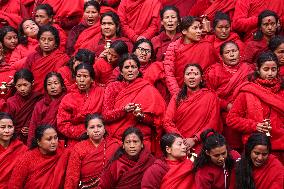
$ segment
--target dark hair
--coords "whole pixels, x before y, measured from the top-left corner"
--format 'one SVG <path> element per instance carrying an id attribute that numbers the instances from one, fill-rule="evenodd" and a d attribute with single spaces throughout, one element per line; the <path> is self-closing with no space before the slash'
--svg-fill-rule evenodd
<path id="1" fill-rule="evenodd" d="M 38 36 L 37 34 L 37 39 L 40 40 L 41 35 L 45 32 L 51 32 L 55 39 L 56 48 L 58 48 L 60 45 L 60 39 L 58 30 L 54 27 L 50 25 L 43 25 L 45 26 L 41 26 L 39 29 Z"/>
<path id="2" fill-rule="evenodd" d="M 147 39 L 143 38 L 135 42 L 133 47 L 132 52 L 133 53 L 136 51 L 140 44 L 145 43 L 149 44 L 151 48 L 151 57 L 150 57 L 152 61 L 155 61 L 156 57 L 156 54 L 155 54 L 153 45 L 151 41 Z"/>
<path id="3" fill-rule="evenodd" d="M 34 22 L 31 18 L 27 18 L 29 19 L 23 19 L 23 20 L 20 24 L 18 28 L 18 36 L 19 44 L 21 44 L 25 46 L 29 45 L 28 44 L 28 38 L 25 34 L 24 32 L 23 25 L 26 21 L 30 20 Z"/>
<path id="4" fill-rule="evenodd" d="M 167 157 L 168 152 L 167 154 L 166 147 L 171 147 L 174 142 L 176 139 L 177 138 L 182 138 L 179 134 L 175 133 L 167 133 L 163 135 L 160 141 L 160 146 L 162 151 L 165 157 L 166 155 Z"/>
<path id="5" fill-rule="evenodd" d="M 226 45 L 230 44 L 234 44 L 237 48 L 239 51 L 239 47 L 238 44 L 233 41 L 229 40 L 231 41 L 227 41 L 223 43 L 222 44 L 220 47 L 220 55 L 223 55 L 224 51 L 224 49 L 226 46 Z"/>
<path id="6" fill-rule="evenodd" d="M 42 4 L 38 5 L 35 9 L 35 12 L 39 10 L 44 10 L 49 18 L 52 18 L 54 15 L 54 11 L 52 6 L 48 4 Z"/>
<path id="7" fill-rule="evenodd" d="M 77 66 L 76 65 L 75 72 L 76 76 L 77 74 L 77 73 L 80 69 L 84 69 L 88 70 L 89 73 L 91 78 L 94 80 L 95 78 L 95 73 L 92 65 L 91 65 L 87 63 L 83 63 L 85 62 L 82 63 Z"/>
<path id="8" fill-rule="evenodd" d="M 94 6 L 97 11 L 100 12 L 100 5 L 97 1 L 91 0 L 84 3 L 84 11 L 85 11 L 87 7 L 92 6 Z"/>
<path id="9" fill-rule="evenodd" d="M 128 54 L 123 54 L 120 58 L 118 64 L 118 66 L 121 73 L 123 68 L 123 67 L 126 60 L 132 60 L 137 64 L 138 70 L 140 67 L 140 62 L 136 55 L 135 54 L 131 54 L 127 53 Z M 120 73 L 117 79 L 119 81 L 123 81 L 124 78 L 123 77 Z M 142 77 L 142 75 L 139 71 L 138 77 Z"/>
<path id="10" fill-rule="evenodd" d="M 163 9 L 160 10 L 160 19 L 163 20 L 164 14 L 166 11 L 171 10 L 175 11 L 177 15 L 178 23 L 181 23 L 180 11 L 179 10 L 176 6 L 170 5 L 166 5 L 168 6 L 164 6 Z M 177 31 L 180 31 L 180 27 L 178 24 Z M 161 30 L 164 30 L 164 27 L 162 26 Z"/>
<path id="11" fill-rule="evenodd" d="M 100 119 L 104 125 L 105 123 L 103 118 L 102 115 L 101 115 L 97 113 L 93 114 L 87 114 L 85 120 L 85 125 L 84 123 L 86 130 L 88 127 L 89 121 L 95 119 Z"/>
<path id="12" fill-rule="evenodd" d="M 120 40 L 115 40 L 117 41 L 112 42 L 110 46 L 110 48 L 114 49 L 115 52 L 120 56 L 124 55 L 122 54 L 127 54 L 128 52 L 128 47 L 126 43 L 124 41 Z"/>
<path id="13" fill-rule="evenodd" d="M 198 17 L 192 16 L 186 16 L 182 18 L 181 22 L 180 26 L 181 24 L 181 31 L 186 30 L 196 21 L 201 22 L 201 21 Z"/>
<path id="14" fill-rule="evenodd" d="M 244 189 L 242 188 L 249 189 L 255 189 L 255 185 L 252 173 L 253 164 L 251 158 L 251 152 L 255 146 L 260 145 L 261 145 L 267 146 L 267 148 L 270 154 L 271 150 L 271 145 L 270 138 L 266 136 L 266 134 L 258 132 L 259 133 L 253 133 L 248 139 L 247 143 L 245 144 L 245 148 L 240 161 L 237 162 L 236 167 L 236 187 L 239 189 Z"/>
<path id="15" fill-rule="evenodd" d="M 178 107 L 181 101 L 186 99 L 187 97 L 187 93 L 188 89 L 185 83 L 184 83 L 181 88 L 181 89 L 178 94 L 176 100 L 176 104 Z M 187 68 L 192 66 L 197 68 L 200 72 L 202 77 L 203 75 L 203 71 L 200 65 L 195 63 L 189 63 L 191 64 L 187 64 L 184 69 L 183 73 L 185 74 L 185 72 Z M 202 80 L 199 85 L 200 88 L 204 88 L 205 87 L 205 83 L 204 80 Z"/>
<path id="16" fill-rule="evenodd" d="M 202 148 L 201 151 L 198 156 L 195 160 L 194 163 L 193 172 L 197 172 L 198 169 L 206 165 L 211 161 L 210 156 L 207 155 L 206 152 L 210 152 L 211 150 L 216 148 L 219 147 L 226 146 L 228 155 L 225 161 L 225 166 L 229 171 L 230 173 L 233 168 L 234 164 L 234 161 L 231 155 L 230 155 L 227 143 L 225 137 L 217 132 L 213 129 L 207 129 L 201 133 Z"/>
<path id="17" fill-rule="evenodd" d="M 56 130 L 53 126 L 46 124 L 45 125 L 41 125 L 37 127 L 35 131 L 35 135 L 32 141 L 32 143 L 30 147 L 30 150 L 35 148 L 38 147 L 38 143 L 42 138 L 44 134 L 44 132 L 48 129 L 54 129 L 56 132 Z"/>
<path id="18" fill-rule="evenodd" d="M 263 38 L 263 34 L 261 30 L 262 21 L 265 17 L 272 16 L 275 18 L 276 22 L 276 24 L 278 23 L 279 19 L 278 14 L 273 11 L 269 10 L 265 10 L 261 12 L 258 16 L 258 22 L 257 24 L 258 28 L 254 35 L 254 40 L 258 41 L 262 39 Z M 277 31 L 276 32 L 277 34 Z"/>
<path id="19" fill-rule="evenodd" d="M 34 77 L 33 74 L 30 70 L 26 69 L 22 69 L 18 71 L 14 74 L 14 85 L 16 85 L 17 81 L 20 79 L 24 79 L 31 83 L 35 82 L 34 81 Z"/>
<path id="20" fill-rule="evenodd" d="M 15 127 L 15 123 L 16 124 L 14 119 L 13 119 L 11 115 L 5 112 L 0 112 L 0 120 L 5 119 L 10 119 L 12 122 L 14 127 Z M 15 130 L 11 139 L 11 141 L 15 139 L 16 139 L 16 133 Z"/>
<path id="21" fill-rule="evenodd" d="M 214 16 L 213 23 L 213 29 L 214 27 L 214 30 L 217 25 L 219 21 L 223 20 L 227 20 L 230 25 L 231 25 L 231 20 L 228 14 L 224 13 L 220 11 L 217 11 Z"/>
<path id="22" fill-rule="evenodd" d="M 279 35 L 277 36 L 272 37 L 270 41 L 269 42 L 269 46 L 268 44 L 269 50 L 271 50 L 273 52 L 282 44 L 284 44 L 284 36 Z"/>
<path id="23" fill-rule="evenodd" d="M 107 16 L 111 17 L 113 22 L 114 22 L 114 23 L 116 27 L 116 36 L 121 36 L 121 27 L 120 20 L 119 16 L 115 13 L 111 11 L 105 13 L 101 16 L 100 21 L 101 25 L 102 23 L 102 19 Z"/>
<path id="24" fill-rule="evenodd" d="M 3 46 L 4 50 L 5 49 L 4 42 L 4 38 L 8 32 L 13 32 L 17 34 L 17 30 L 14 28 L 10 26 L 5 26 L 1 28 L 0 31 L 0 41 L 2 42 Z"/>
<path id="25" fill-rule="evenodd" d="M 44 88 L 47 93 L 47 80 L 53 76 L 56 76 L 58 79 L 60 83 L 62 88 L 62 92 L 65 92 L 66 91 L 66 87 L 64 83 L 64 79 L 63 79 L 61 74 L 57 72 L 49 72 L 46 76 L 44 80 Z"/>

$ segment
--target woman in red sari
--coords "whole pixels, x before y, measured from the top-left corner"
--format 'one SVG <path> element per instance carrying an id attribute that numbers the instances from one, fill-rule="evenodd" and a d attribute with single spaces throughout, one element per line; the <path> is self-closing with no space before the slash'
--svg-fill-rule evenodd
<path id="1" fill-rule="evenodd" d="M 284 94 L 283 85 L 283 81 L 279 76 L 279 62 L 276 55 L 271 52 L 265 52 L 260 55 L 257 61 L 257 69 L 250 79 L 252 81 L 243 83 L 239 90 L 235 92 L 237 96 L 229 113 L 226 121 L 228 126 L 238 131 L 242 134 L 243 144 L 245 144 L 250 134 L 254 132 L 261 132 L 271 136 L 272 149 L 272 153 L 278 157 L 280 161 L 284 162 L 284 130 L 283 126 L 284 120 L 284 102 L 283 98 Z"/>
<path id="2" fill-rule="evenodd" d="M 103 113 L 107 126 L 107 130 L 110 136 L 114 138 L 119 139 L 127 128 L 131 126 L 135 126 L 141 130 L 145 138 L 144 145 L 150 150 L 152 146 L 152 151 L 155 152 L 155 135 L 160 134 L 162 121 L 165 109 L 165 102 L 157 90 L 147 81 L 141 78 L 141 72 L 139 71 L 140 63 L 137 57 L 132 54 L 126 54 L 121 57 L 119 63 L 120 75 L 116 81 L 109 84 L 106 89 L 104 98 Z"/>
<path id="3" fill-rule="evenodd" d="M 64 188 L 67 189 L 74 189 L 79 187 L 81 188 L 85 187 L 89 188 L 97 186 L 101 173 L 105 168 L 108 162 L 119 147 L 118 141 L 116 141 L 106 136 L 107 135 L 102 117 L 98 114 L 90 114 L 86 116 L 85 125 L 87 132 L 87 140 L 81 142 L 75 145 L 70 155 L 67 168 L 66 177 Z"/>
<path id="4" fill-rule="evenodd" d="M 188 16 L 181 20 L 181 28 L 183 36 L 174 42 L 169 45 L 165 55 L 164 66 L 166 77 L 166 84 L 172 96 L 179 92 L 181 86 L 182 86 L 184 75 L 184 67 L 190 62 L 199 64 L 204 71 L 211 65 L 217 62 L 218 58 L 216 52 L 211 43 L 206 40 L 201 40 L 202 28 L 201 22 L 197 17 Z"/>
<path id="5" fill-rule="evenodd" d="M 29 189 L 35 188 L 42 189 L 47 187 L 52 188 L 63 189 L 66 168 L 69 155 L 68 150 L 64 150 L 63 145 L 59 146 L 58 139 L 56 129 L 49 125 L 40 125 L 36 130 L 34 139 L 30 150 L 25 153 L 19 158 L 15 167 L 12 173 L 9 183 L 9 189 L 20 189 L 24 188 Z"/>
<path id="6" fill-rule="evenodd" d="M 162 7 L 170 6 L 174 6 L 179 10 L 181 17 L 187 16 L 189 12 L 196 2 L 196 0 L 160 0 L 161 4 L 162 2 Z"/>
<path id="7" fill-rule="evenodd" d="M 8 113 L 14 117 L 16 123 L 15 128 L 15 132 L 18 138 L 26 144 L 28 136 L 29 127 L 33 109 L 34 109 L 35 105 L 42 97 L 43 96 L 36 92 L 34 92 L 33 87 L 34 79 L 33 75 L 30 71 L 26 69 L 22 69 L 22 70 L 17 71 L 14 76 L 14 84 L 17 91 L 15 95 L 7 99 L 7 101 L 5 105 L 4 103 L 3 111 L 4 111 Z"/>
<path id="8" fill-rule="evenodd" d="M 232 171 L 235 165 L 235 162 L 240 156 L 238 152 L 230 150 L 225 138 L 214 130 L 213 129 L 209 129 L 201 133 L 202 146 L 202 150 L 198 155 L 194 162 L 193 172 L 195 172 L 195 180 L 197 189 L 212 189 L 210 188 L 219 189 L 224 189 L 222 188 L 228 189 L 230 185 L 230 178 L 232 175 Z"/>
<path id="9" fill-rule="evenodd" d="M 84 11 L 81 23 L 73 27 L 70 31 L 68 35 L 66 46 L 66 53 L 69 55 L 73 55 L 73 53 L 90 41 L 92 38 L 100 34 L 99 17 L 100 19 L 100 6 L 98 2 L 94 1 L 86 1 L 84 5 Z"/>
<path id="10" fill-rule="evenodd" d="M 27 56 L 35 51 L 36 47 L 38 47 L 37 35 L 39 31 L 39 27 L 38 26 L 33 20 L 29 19 L 24 19 L 19 26 L 18 36 L 19 38 L 19 44 L 15 49 L 12 54 L 9 63 L 17 70 L 21 69 L 23 66 L 27 58 Z"/>
<path id="11" fill-rule="evenodd" d="M 39 47 L 35 49 L 37 50 L 36 51 L 28 56 L 25 65 L 24 63 L 24 67 L 32 71 L 35 77 L 34 88 L 36 92 L 44 93 L 44 89 L 43 85 L 46 74 L 52 71 L 56 71 L 60 68 L 66 64 L 69 59 L 69 57 L 59 49 L 58 48 L 60 45 L 60 40 L 59 35 L 57 29 L 52 26 L 48 25 L 41 27 L 38 34 Z"/>
<path id="12" fill-rule="evenodd" d="M 134 127 L 130 127 L 123 132 L 122 137 L 122 146 L 118 149 L 113 157 L 110 162 L 107 168 L 100 177 L 98 189 L 110 189 L 115 188 L 126 189 L 130 187 L 133 189 L 141 189 L 141 182 L 143 175 L 147 168 L 153 164 L 155 160 L 154 156 L 150 152 L 144 145 L 143 140 L 143 134 L 138 128 Z"/>
<path id="13" fill-rule="evenodd" d="M 271 154 L 271 145 L 270 138 L 263 133 L 254 133 L 249 137 L 245 146 L 245 150 L 242 156 L 240 161 L 237 162 L 236 169 L 236 179 L 232 179 L 232 189 L 265 189 L 269 188 L 278 189 L 284 189 L 284 167 L 281 163 L 275 156 Z"/>
<path id="14" fill-rule="evenodd" d="M 29 127 L 28 140 L 26 145 L 31 146 L 32 140 L 34 137 L 36 128 L 40 125 L 45 124 L 46 124 L 50 125 L 57 129 L 56 117 L 60 103 L 63 97 L 65 96 L 66 92 L 66 88 L 62 77 L 59 73 L 55 72 L 51 72 L 46 75 L 44 82 L 44 88 L 46 93 L 44 97 L 38 102 L 36 104 L 33 111 Z"/>
<path id="15" fill-rule="evenodd" d="M 0 29 L 0 40 L 4 48 L 5 60 L 6 63 L 9 63 L 13 50 L 14 51 L 18 44 L 18 41 L 17 30 L 13 28 L 10 26 L 5 26 Z"/>
<path id="16" fill-rule="evenodd" d="M 279 63 L 279 73 L 280 77 L 284 77 L 284 36 L 274 36 L 276 37 L 272 37 L 269 43 L 268 47 L 270 51 L 274 52 L 278 59 Z"/>
<path id="17" fill-rule="evenodd" d="M 215 130 L 222 131 L 220 119 L 220 107 L 219 100 L 216 94 L 210 90 L 204 87 L 203 77 L 203 73 L 200 65 L 196 64 L 187 64 L 184 70 L 184 83 L 180 92 L 172 97 L 167 109 L 165 116 L 164 125 L 164 129 L 168 132 L 174 132 L 179 134 L 185 138 L 186 145 L 190 148 L 200 148 L 200 134 L 205 130 L 209 128 L 214 128 Z"/>
<path id="18" fill-rule="evenodd" d="M 1 173 L 0 178 L 0 185 L 1 189 L 7 189 L 8 187 L 8 183 L 17 160 L 20 156 L 22 154 L 27 150 L 27 148 L 23 143 L 16 139 L 15 132 L 14 122 L 10 115 L 6 113 L 0 112 L 0 169 Z"/>
<path id="19" fill-rule="evenodd" d="M 142 38 L 146 38 L 150 40 L 151 38 L 155 36 L 156 32 L 158 32 L 159 23 L 159 13 L 161 6 L 161 4 L 159 0 L 122 0 L 118 8 L 118 14 L 121 20 L 122 26 L 123 35 L 125 36 L 133 42 Z"/>
<path id="20" fill-rule="evenodd" d="M 164 189 L 171 188 L 186 189 L 188 188 L 193 189 L 195 188 L 194 175 L 191 170 L 193 168 L 193 164 L 190 160 L 186 158 L 187 154 L 186 146 L 184 145 L 183 138 L 178 134 L 174 133 L 170 133 L 164 135 L 161 139 L 160 143 L 161 149 L 164 155 L 161 159 L 157 159 L 145 172 L 142 180 L 141 187 L 143 189 Z"/>
<path id="21" fill-rule="evenodd" d="M 95 77 L 94 71 L 92 65 L 85 63 L 80 63 L 75 69 L 76 79 L 76 83 L 77 87 L 65 96 L 62 100 L 58 110 L 57 119 L 57 123 L 58 131 L 62 134 L 67 138 L 67 145 L 72 146 L 79 142 L 82 136 L 85 132 L 85 128 L 84 124 L 85 116 L 90 113 L 101 113 L 102 109 L 103 97 L 104 93 L 104 89 L 96 84 L 94 81 Z"/>
<path id="22" fill-rule="evenodd" d="M 226 117 L 228 113 L 232 106 L 234 100 L 234 92 L 240 85 L 246 81 L 248 74 L 252 71 L 248 65 L 240 61 L 240 51 L 238 46 L 235 42 L 231 41 L 227 41 L 221 45 L 220 50 L 220 55 L 222 59 L 222 63 L 217 63 L 208 68 L 206 75 L 206 83 L 207 87 L 215 91 L 220 99 L 221 105 L 222 119 L 224 127 L 224 132 L 223 130 L 224 135 L 227 139 L 228 144 L 235 149 L 242 149 L 241 134 L 234 130 L 226 126 Z"/>

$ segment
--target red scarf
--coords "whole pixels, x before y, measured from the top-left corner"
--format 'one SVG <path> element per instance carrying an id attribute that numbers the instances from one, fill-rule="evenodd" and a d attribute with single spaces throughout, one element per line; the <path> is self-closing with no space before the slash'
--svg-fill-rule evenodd
<path id="1" fill-rule="evenodd" d="M 278 93 L 279 92 L 281 88 L 281 84 L 279 79 L 277 78 L 271 79 L 273 80 L 269 80 L 258 78 L 254 81 L 254 82 L 259 85 L 263 87 L 268 90 L 269 90 L 274 93 Z"/>

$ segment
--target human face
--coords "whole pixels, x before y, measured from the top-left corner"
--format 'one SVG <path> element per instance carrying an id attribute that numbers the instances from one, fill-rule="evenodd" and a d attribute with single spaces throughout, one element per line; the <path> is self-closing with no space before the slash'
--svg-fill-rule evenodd
<path id="1" fill-rule="evenodd" d="M 280 65 L 284 65 L 284 43 L 280 44 L 274 52 L 276 55 L 280 63 Z"/>
<path id="2" fill-rule="evenodd" d="M 184 77 L 184 81 L 186 85 L 189 89 L 194 90 L 192 91 L 199 90 L 200 88 L 200 84 L 202 80 L 202 76 L 200 71 L 197 67 L 193 66 L 189 66 L 185 71 Z"/>
<path id="3" fill-rule="evenodd" d="M 133 60 L 126 60 L 124 63 L 123 67 L 121 71 L 121 74 L 126 81 L 132 81 L 136 79 L 139 73 L 139 70 L 137 65 L 135 61 Z"/>
<path id="4" fill-rule="evenodd" d="M 7 119 L 5 118 L 0 120 L 0 144 L 9 142 L 13 136 L 14 132 L 15 127 L 14 129 L 13 121 L 11 119 Z"/>
<path id="5" fill-rule="evenodd" d="M 88 26 L 93 26 L 97 21 L 99 17 L 99 13 L 95 7 L 91 5 L 87 7 L 84 12 L 83 17 L 83 18 L 85 22 Z"/>
<path id="6" fill-rule="evenodd" d="M 202 26 L 200 22 L 198 21 L 194 21 L 192 25 L 186 30 L 183 30 L 182 32 L 184 36 L 185 40 L 185 41 L 192 42 L 197 42 L 201 40 L 202 28 Z"/>
<path id="7" fill-rule="evenodd" d="M 51 23 L 52 19 L 53 18 L 48 17 L 48 16 L 45 10 L 41 9 L 40 9 L 36 11 L 35 18 L 35 22 L 40 26 L 41 26 Z"/>
<path id="8" fill-rule="evenodd" d="M 81 69 L 77 71 L 76 78 L 76 82 L 79 90 L 85 92 L 89 90 L 93 81 L 93 80 L 90 76 L 90 74 L 88 70 L 86 69 Z"/>
<path id="9" fill-rule="evenodd" d="M 56 76 L 51 76 L 53 77 L 49 77 L 47 80 L 47 89 L 48 95 L 52 97 L 56 97 L 62 94 L 62 86 L 60 82 L 58 77 Z"/>
<path id="10" fill-rule="evenodd" d="M 276 63 L 273 61 L 267 61 L 263 63 L 259 70 L 260 79 L 261 78 L 267 80 L 271 80 L 275 78 L 276 78 L 278 72 L 278 68 Z"/>
<path id="11" fill-rule="evenodd" d="M 274 16 L 269 16 L 267 17 L 266 17 L 262 19 L 261 30 L 264 36 L 271 37 L 275 35 L 277 29 L 277 25 L 276 20 Z"/>
<path id="12" fill-rule="evenodd" d="M 115 24 L 112 18 L 113 17 L 108 16 L 104 16 L 101 23 L 101 28 L 102 34 L 105 38 L 106 39 L 111 39 L 115 37 L 116 37 L 116 31 L 117 29 Z"/>
<path id="13" fill-rule="evenodd" d="M 88 122 L 87 133 L 90 139 L 96 143 L 99 143 L 102 139 L 105 133 L 105 129 L 104 124 L 103 124 L 101 119 L 99 119 L 95 118 L 97 119 L 92 119 Z"/>
<path id="14" fill-rule="evenodd" d="M 17 81 L 15 86 L 17 91 L 20 95 L 24 97 L 29 95 L 32 91 L 32 85 L 34 85 L 25 79 L 21 78 L 22 79 L 18 79 L 18 81 Z"/>
<path id="15" fill-rule="evenodd" d="M 132 134 L 127 135 L 123 143 L 123 148 L 128 155 L 133 157 L 138 155 L 141 151 L 143 147 L 143 143 L 142 142 L 139 138 L 135 133 L 130 133 Z"/>
<path id="16" fill-rule="evenodd" d="M 222 20 L 218 21 L 218 22 L 215 28 L 215 34 L 217 38 L 221 40 L 225 40 L 229 37 L 230 33 L 230 24 L 228 20 Z"/>
<path id="17" fill-rule="evenodd" d="M 218 166 L 223 167 L 225 163 L 225 161 L 228 155 L 227 149 L 226 145 L 222 145 L 224 146 L 213 148 L 215 149 L 212 149 L 208 152 L 207 150 L 206 153 L 210 158 L 212 163 Z"/>
<path id="18" fill-rule="evenodd" d="M 42 137 L 38 142 L 39 149 L 42 154 L 51 154 L 55 152 L 58 146 L 58 138 L 57 133 L 53 128 L 49 128 L 45 130 Z"/>
<path id="19" fill-rule="evenodd" d="M 49 31 L 46 31 L 45 33 L 44 31 L 40 37 L 39 41 L 40 47 L 42 50 L 45 56 L 46 55 L 47 55 L 54 51 L 57 47 L 55 40 L 55 36 Z"/>
<path id="20" fill-rule="evenodd" d="M 168 158 L 170 159 L 177 160 L 182 158 L 186 156 L 186 146 L 184 144 L 183 139 L 179 137 L 180 138 L 176 138 L 174 142 L 171 147 L 166 147 L 166 150 L 168 154 L 167 155 Z"/>
<path id="21" fill-rule="evenodd" d="M 151 47 L 148 43 L 144 42 L 140 44 L 137 48 L 134 53 L 138 58 L 140 62 L 142 65 L 148 63 L 150 61 L 151 55 Z"/>
<path id="22" fill-rule="evenodd" d="M 171 32 L 175 32 L 178 24 L 178 20 L 177 13 L 173 10 L 168 10 L 164 12 L 163 17 L 161 23 L 161 25 L 163 25 L 165 29 L 165 31 Z"/>
<path id="23" fill-rule="evenodd" d="M 7 33 L 4 37 L 4 45 L 7 49 L 14 50 L 18 44 L 18 38 L 16 33 L 12 31 L 8 32 Z"/>
<path id="24" fill-rule="evenodd" d="M 237 65 L 239 62 L 239 55 L 240 55 L 238 47 L 234 44 L 232 43 L 228 43 L 224 48 L 222 56 L 222 58 L 225 64 L 231 66 Z"/>
<path id="25" fill-rule="evenodd" d="M 32 38 L 36 38 L 37 34 L 38 34 L 39 28 L 34 21 L 30 20 L 26 20 L 23 24 L 23 26 L 22 24 L 23 30 L 25 35 Z"/>
<path id="26" fill-rule="evenodd" d="M 110 48 L 107 54 L 107 60 L 111 65 L 116 66 L 119 59 L 119 56 L 116 51 L 112 48 Z"/>
<path id="27" fill-rule="evenodd" d="M 266 145 L 256 145 L 252 150 L 250 155 L 252 162 L 255 167 L 259 167 L 265 164 L 268 158 L 269 154 L 269 153 L 268 149 Z"/>

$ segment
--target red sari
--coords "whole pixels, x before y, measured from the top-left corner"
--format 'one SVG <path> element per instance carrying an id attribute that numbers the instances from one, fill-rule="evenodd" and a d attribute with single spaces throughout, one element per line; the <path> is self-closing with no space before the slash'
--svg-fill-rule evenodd
<path id="1" fill-rule="evenodd" d="M 1 62 L 0 65 L 0 82 L 2 86 L 2 82 L 4 82 L 8 83 L 12 81 L 15 71 L 10 65 L 5 62 Z M 6 100 L 10 97 L 12 96 L 12 88 L 8 88 L 10 89 L 6 89 L 8 90 L 5 94 L 1 94 L 1 91 L 0 94 L 0 99 L 2 99 Z M 1 111 L 1 106 L 0 109 Z"/>
<path id="2" fill-rule="evenodd" d="M 227 1 L 221 0 L 214 0 L 212 4 L 205 10 L 203 14 L 208 16 L 208 19 L 212 22 L 217 11 L 220 11 L 229 15 L 232 20 L 233 17 L 235 8 L 236 0 L 225 0 Z"/>
<path id="3" fill-rule="evenodd" d="M 115 68 L 103 58 L 99 58 L 95 63 L 93 66 L 94 68 L 95 74 L 95 78 L 96 82 L 104 85 L 108 84 Z"/>
<path id="4" fill-rule="evenodd" d="M 167 5 L 172 5 L 178 8 L 180 13 L 180 16 L 183 17 L 189 15 L 188 13 L 194 5 L 196 2 L 196 0 L 160 0 L 162 4 L 162 7 L 169 6 Z"/>
<path id="5" fill-rule="evenodd" d="M 44 93 L 44 89 L 43 85 L 46 74 L 52 71 L 57 71 L 60 67 L 64 66 L 69 59 L 68 55 L 59 50 L 55 50 L 50 54 L 46 56 L 43 56 L 41 51 L 39 50 L 41 49 L 37 49 L 36 52 L 33 53 L 29 55 L 24 66 L 24 67 L 28 69 L 33 73 L 34 77 L 34 91 L 38 92 L 42 94 Z"/>
<path id="6" fill-rule="evenodd" d="M 22 157 L 18 159 L 17 164 L 14 169 L 11 177 L 9 183 L 9 189 L 19 189 L 23 188 L 28 189 L 33 189 L 35 188 L 40 189 L 44 189 L 48 188 L 52 189 L 55 188 L 59 189 L 63 188 L 64 181 L 65 175 L 65 171 L 69 155 L 69 152 L 62 147 L 57 149 L 56 153 L 53 155 L 44 155 L 40 152 L 38 148 L 29 151 L 25 153 Z"/>
<path id="7" fill-rule="evenodd" d="M 12 140 L 8 147 L 6 149 L 1 146 L 3 145 L 0 145 L 0 173 L 1 171 L 0 180 L 0 188 L 3 189 L 7 189 L 9 180 L 11 177 L 12 172 L 14 167 L 15 167 L 17 160 L 20 156 L 22 154 L 25 152 L 26 152 L 27 148 L 23 143 L 18 140 Z"/>
<path id="8" fill-rule="evenodd" d="M 148 39 L 150 39 L 155 36 L 156 32 L 158 32 L 159 22 L 159 11 L 161 7 L 161 4 L 159 0 L 122 0 L 118 8 L 118 14 L 121 20 L 122 30 L 124 35 L 132 41 L 135 42 L 139 36 L 143 36 L 147 38 Z"/>
<path id="9" fill-rule="evenodd" d="M 169 90 L 172 96 L 177 93 L 178 93 L 183 82 L 184 78 L 184 70 L 185 66 L 189 63 L 196 63 L 201 66 L 204 71 L 211 65 L 217 62 L 218 58 L 215 50 L 210 42 L 206 41 L 201 41 L 197 43 L 188 44 L 184 44 L 183 38 L 181 38 L 170 44 L 166 52 L 164 63 L 165 72 L 166 76 L 166 83 Z"/>
<path id="10" fill-rule="evenodd" d="M 67 94 L 62 100 L 58 110 L 57 119 L 57 127 L 59 132 L 64 135 L 67 139 L 67 145 L 72 146 L 79 142 L 81 136 L 86 130 L 84 124 L 85 116 L 90 113 L 101 113 L 102 108 L 104 89 L 101 87 L 95 85 L 97 84 L 93 84 L 87 93 L 80 92 L 78 88 L 75 90 Z"/>
<path id="11" fill-rule="evenodd" d="M 66 173 L 66 178 L 64 188 L 67 189 L 71 189 L 78 188 L 79 182 L 80 181 L 84 183 L 88 183 L 91 179 L 96 180 L 100 176 L 102 171 L 104 170 L 107 163 L 111 158 L 115 152 L 119 147 L 118 142 L 109 138 L 102 140 L 99 146 L 95 147 L 91 140 L 89 139 L 76 144 L 71 152 Z"/>
<path id="12" fill-rule="evenodd" d="M 73 88 L 74 90 L 75 85 L 74 87 L 76 80 L 75 82 L 75 78 L 73 78 L 72 73 L 69 67 L 70 66 L 64 66 L 60 68 L 59 67 L 58 73 L 60 73 L 64 81 L 64 83 L 66 87 L 68 92 L 70 92 Z"/>
<path id="13" fill-rule="evenodd" d="M 119 189 L 141 189 L 141 182 L 143 175 L 147 168 L 151 166 L 154 163 L 155 159 L 147 149 L 143 149 L 140 153 L 139 158 L 137 161 L 130 160 L 127 156 L 128 155 L 123 154 L 120 158 L 111 163 L 109 167 L 103 174 L 100 179 L 99 189 L 110 189 L 114 188 Z"/>

